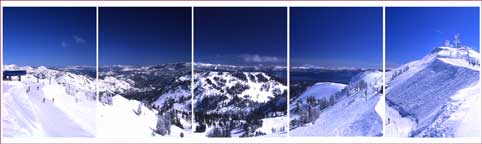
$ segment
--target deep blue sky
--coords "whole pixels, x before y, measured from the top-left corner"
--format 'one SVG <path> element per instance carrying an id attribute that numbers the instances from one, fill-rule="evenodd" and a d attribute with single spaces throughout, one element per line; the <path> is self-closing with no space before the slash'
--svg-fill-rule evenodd
<path id="1" fill-rule="evenodd" d="M 386 61 L 387 67 L 395 67 L 411 61 L 420 59 L 427 54 L 434 48 L 443 45 L 446 40 L 452 40 L 455 33 L 460 33 L 461 37 L 461 44 L 472 47 L 474 50 L 479 51 L 479 39 L 479 8 L 475 7 L 445 7 L 441 8 L 419 7 L 406 7 L 402 8 L 398 7 L 386 7 Z"/>
<path id="2" fill-rule="evenodd" d="M 206 7 L 195 8 L 195 19 L 194 38 L 195 62 L 241 65 L 286 65 L 287 49 L 287 8 L 275 7 L 226 7 L 222 8 Z"/>
<path id="3" fill-rule="evenodd" d="M 292 7 L 290 14 L 290 39 L 290 55 L 291 66 L 313 65 L 315 66 L 332 67 L 378 68 L 382 67 L 382 14 L 382 8 L 378 7 L 310 7 Z"/>
<path id="4" fill-rule="evenodd" d="M 4 7 L 3 32 L 4 47 L 3 50 L 4 64 L 12 64 L 34 66 L 45 66 L 54 67 L 70 65 L 86 65 L 95 66 L 96 57 L 95 36 L 96 31 L 95 12 L 95 8 L 58 8 L 46 7 L 40 8 L 18 7 Z"/>
<path id="5" fill-rule="evenodd" d="M 136 65 L 152 65 L 179 62 L 191 62 L 191 7 L 148 7 L 136 8 L 110 7 L 108 8 L 100 8 L 99 13 L 99 65 L 115 65 L 119 64 Z"/>

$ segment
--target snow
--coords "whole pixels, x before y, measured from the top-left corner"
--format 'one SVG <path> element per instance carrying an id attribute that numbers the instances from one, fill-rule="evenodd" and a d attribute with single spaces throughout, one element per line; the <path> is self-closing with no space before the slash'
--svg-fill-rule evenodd
<path id="1" fill-rule="evenodd" d="M 42 126 L 39 122 L 39 116 L 36 112 L 36 107 L 31 101 L 25 91 L 23 84 L 19 82 L 3 82 L 3 89 L 4 93 L 2 95 L 2 114 L 3 132 L 3 136 L 8 137 L 22 137 L 41 136 L 45 135 L 43 132 Z"/>
<path id="2" fill-rule="evenodd" d="M 180 97 L 185 97 L 186 99 L 190 99 L 191 95 L 191 91 L 180 88 L 177 88 L 175 89 L 165 93 L 159 97 L 156 101 L 151 104 L 161 107 L 166 104 L 166 101 L 170 98 L 177 100 L 175 101 L 179 101 L 178 99 L 182 98 Z M 191 111 L 190 107 L 191 103 L 191 101 L 189 100 L 187 101 L 186 101 L 185 105 L 181 105 L 178 103 L 174 103 L 179 106 L 175 106 L 175 108 L 176 110 Z M 187 106 L 188 105 L 190 106 Z"/>
<path id="3" fill-rule="evenodd" d="M 135 138 L 146 137 L 160 136 L 162 135 L 154 134 L 152 130 L 156 129 L 156 125 L 158 120 L 157 115 L 157 111 L 148 108 L 144 106 L 141 106 L 142 111 L 140 115 L 138 115 L 134 112 L 138 109 L 140 102 L 135 100 L 129 100 L 119 95 L 113 97 L 113 105 L 98 104 L 97 120 L 98 126 L 98 132 L 97 137 L 106 138 Z M 171 124 L 171 133 L 165 136 L 174 137 L 179 137 L 181 132 L 184 134 L 184 138 L 190 135 L 190 129 L 185 130 Z M 186 122 L 181 120 L 181 123 L 190 127 L 190 125 Z"/>
<path id="4" fill-rule="evenodd" d="M 194 74 L 195 84 L 198 89 L 202 90 L 202 93 L 194 96 L 195 103 L 203 100 L 201 99 L 211 96 L 224 95 L 229 97 L 221 102 L 226 104 L 230 101 L 235 97 L 242 99 L 247 99 L 254 102 L 265 103 L 276 96 L 276 95 L 280 95 L 287 90 L 287 87 L 283 84 L 273 79 L 269 76 L 262 72 L 244 72 L 240 73 L 248 80 L 242 80 L 237 77 L 233 76 L 233 73 L 227 72 L 213 72 L 198 73 Z M 231 88 L 238 84 L 247 85 L 249 88 L 243 91 L 239 94 L 233 95 L 227 92 Z M 247 109 L 240 109 L 236 107 L 224 107 L 220 105 L 216 110 L 212 112 L 242 111 L 250 111 Z M 264 82 L 258 79 L 257 74 L 267 79 L 269 81 Z M 254 77 L 253 81 L 250 76 Z"/>
<path id="5" fill-rule="evenodd" d="M 376 105 L 375 106 L 375 111 L 380 118 L 386 118 L 386 110 L 385 106 L 386 106 L 384 97 L 382 96 L 378 101 Z M 384 122 L 386 121 L 382 121 L 382 123 Z"/>
<path id="6" fill-rule="evenodd" d="M 381 87 L 382 73 L 377 71 L 365 71 L 353 77 L 351 82 L 347 87 L 352 87 L 362 81 L 366 82 L 368 86 L 367 89 L 367 95 L 361 90 L 351 89 L 349 93 L 352 94 L 343 97 L 334 105 L 324 109 L 317 120 L 312 124 L 296 127 L 290 131 L 290 136 L 380 136 L 382 133 L 382 121 L 378 111 L 374 108 L 380 103 L 381 95 L 374 89 Z"/>
<path id="7" fill-rule="evenodd" d="M 262 125 L 261 127 L 256 129 L 255 131 L 265 133 L 265 135 L 257 136 L 258 137 L 287 137 L 287 132 L 288 128 L 287 126 L 289 119 L 285 116 L 280 116 L 282 117 L 277 117 L 265 118 L 261 119 L 262 121 Z M 203 138 L 207 137 L 207 134 L 215 127 L 213 126 L 208 126 L 205 132 L 197 133 L 193 133 L 192 137 L 197 138 Z M 240 129 L 235 129 L 231 131 L 231 137 L 240 137 L 244 132 L 244 130 Z M 196 127 L 199 123 L 195 122 L 193 127 Z M 241 122 L 246 122 L 242 120 Z"/>
<path id="8" fill-rule="evenodd" d="M 390 136 L 431 137 L 451 137 L 480 136 L 480 108 L 473 108 L 480 106 L 480 55 L 468 47 L 460 48 L 439 47 L 435 49 L 429 54 L 420 60 L 413 61 L 387 73 L 388 84 L 386 97 L 387 103 L 391 104 L 387 113 L 393 124 L 388 124 L 386 134 Z M 476 127 L 472 126 L 468 126 L 468 124 L 477 125 Z M 472 113 L 468 117 L 467 113 Z"/>
<path id="9" fill-rule="evenodd" d="M 251 100 L 264 103 L 270 100 L 270 98 L 274 98 L 275 96 L 271 90 L 274 89 L 279 89 L 283 92 L 286 88 L 286 87 L 277 83 L 273 80 L 268 81 L 269 88 L 270 89 L 266 91 L 262 90 L 262 86 L 267 83 L 257 81 L 259 80 L 257 76 L 256 78 L 256 75 L 260 74 L 264 77 L 268 79 L 270 79 L 270 77 L 263 73 L 259 72 L 252 72 L 250 73 L 244 72 L 244 76 L 245 74 L 249 82 L 246 83 L 250 88 L 237 95 L 239 97 L 245 96 L 246 95 L 251 96 L 251 99 Z M 256 80 L 249 79 L 249 75 L 255 76 L 255 79 Z M 256 97 L 252 97 L 252 96 L 254 96 Z"/>
<path id="10" fill-rule="evenodd" d="M 132 88 L 131 84 L 123 80 L 121 80 L 115 77 L 110 76 L 106 76 L 105 78 L 99 81 L 99 91 L 106 91 L 122 93 Z"/>
<path id="11" fill-rule="evenodd" d="M 144 83 L 144 80 L 149 80 L 151 76 L 156 77 L 166 76 L 166 70 L 173 71 L 177 69 L 169 67 L 171 64 L 166 65 L 144 66 L 115 65 L 102 67 L 104 72 L 99 75 L 106 75 L 99 80 L 99 90 L 104 101 L 98 104 L 97 118 L 97 122 L 100 126 L 98 128 L 98 137 L 111 138 L 125 137 L 129 138 L 148 137 L 158 137 L 163 136 L 154 132 L 159 118 L 164 116 L 168 112 L 159 110 L 167 105 L 166 101 L 171 98 L 175 100 L 172 108 L 166 111 L 177 110 L 189 113 L 191 110 L 191 95 L 190 88 L 185 88 L 184 85 L 168 85 L 165 91 L 160 92 L 158 96 L 152 97 L 157 99 L 146 98 L 141 100 L 127 99 L 123 94 L 142 94 L 145 92 L 150 92 L 161 88 L 156 86 L 151 85 L 140 87 L 135 86 L 138 83 Z M 180 123 L 183 128 L 171 124 L 171 133 L 163 137 L 179 137 L 182 132 L 185 138 L 191 134 L 191 119 L 184 119 L 179 112 L 176 118 L 180 118 Z M 191 80 L 191 75 L 184 75 L 177 78 L 174 83 L 180 83 Z M 130 79 L 133 77 L 140 74 L 142 80 Z M 135 114 L 141 106 L 141 115 Z M 187 62 L 185 66 L 191 66 Z M 162 66 L 162 70 L 158 69 Z"/>
<path id="12" fill-rule="evenodd" d="M 288 121 L 289 120 L 287 117 L 283 116 L 282 117 L 266 118 L 262 119 L 263 123 L 262 122 L 262 127 L 259 128 L 255 131 L 259 131 L 262 132 L 266 134 L 266 136 L 277 137 L 285 137 L 287 136 L 286 133 Z M 284 132 L 283 130 L 284 128 Z"/>
<path id="13" fill-rule="evenodd" d="M 374 107 L 378 101 L 380 97 L 380 95 L 376 96 L 373 96 L 366 101 L 361 99 L 352 98 L 348 98 L 344 100 L 339 102 L 326 110 L 322 111 L 319 118 L 314 123 L 316 124 L 305 126 L 299 127 L 290 131 L 290 136 L 377 136 L 381 134 L 382 128 L 381 119 L 377 113 L 375 112 Z"/>
<path id="14" fill-rule="evenodd" d="M 298 100 L 305 100 L 309 97 L 312 96 L 317 99 L 328 99 L 329 97 L 337 92 L 341 91 L 342 89 L 346 87 L 346 85 L 344 84 L 328 82 L 319 82 L 310 87 L 299 96 Z"/>
<path id="15" fill-rule="evenodd" d="M 151 136 L 155 127 L 157 123 L 157 118 L 154 111 L 148 109 L 142 106 L 142 114 L 139 116 L 134 113 L 137 109 L 140 102 L 133 100 L 128 100 L 123 97 L 119 95 L 112 97 L 113 105 L 98 104 L 97 120 L 98 124 L 98 133 L 97 137 L 136 137 L 142 137 Z"/>
<path id="16" fill-rule="evenodd" d="M 384 136 L 389 137 L 406 137 L 410 136 L 410 133 L 415 126 L 417 124 L 410 119 L 405 117 L 401 116 L 398 111 L 389 106 L 386 106 L 386 110 L 387 116 L 385 119 Z"/>
<path id="17" fill-rule="evenodd" d="M 481 131 L 480 129 L 481 125 L 481 101 L 480 96 L 481 86 L 480 81 L 478 83 L 470 87 L 461 90 L 455 95 L 452 98 L 461 102 L 462 103 L 459 111 L 453 114 L 453 121 L 459 121 L 459 125 L 455 132 L 455 137 L 481 137 Z"/>
<path id="18" fill-rule="evenodd" d="M 9 70 L 27 70 L 27 75 L 22 77 L 22 81 L 3 81 L 2 108 L 2 119 L 4 134 L 7 137 L 94 137 L 96 134 L 96 125 L 95 112 L 96 110 L 94 86 L 92 79 L 82 76 L 66 72 L 62 72 L 42 67 L 35 68 L 27 67 L 17 67 L 13 65 L 9 66 L 4 66 Z M 49 79 L 39 79 L 35 78 L 38 74 L 43 74 L 50 77 Z"/>
<path id="19" fill-rule="evenodd" d="M 479 69 L 478 67 L 471 65 L 465 60 L 461 59 L 457 59 L 443 58 L 438 58 L 438 60 L 442 60 L 441 61 L 451 65 L 454 65 L 470 69 L 478 71 Z"/>

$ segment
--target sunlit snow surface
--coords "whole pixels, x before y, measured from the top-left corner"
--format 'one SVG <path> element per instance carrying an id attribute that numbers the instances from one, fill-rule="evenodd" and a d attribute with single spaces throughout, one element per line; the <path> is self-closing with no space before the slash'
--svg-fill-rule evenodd
<path id="1" fill-rule="evenodd" d="M 366 71 L 354 76 L 347 88 L 349 88 L 362 81 L 366 82 L 368 85 L 367 97 L 364 92 L 355 90 L 350 90 L 350 93 L 341 98 L 336 104 L 321 111 L 319 118 L 313 124 L 309 124 L 295 128 L 289 131 L 291 136 L 381 136 L 382 132 L 382 120 L 379 113 L 376 108 L 379 103 L 381 96 L 376 89 L 380 87 L 382 83 L 382 73 L 378 71 Z M 316 88 L 319 92 L 320 95 L 326 95 L 323 93 L 333 93 L 332 90 L 337 88 L 340 92 L 342 87 L 332 87 L 335 86 L 343 86 L 340 84 L 336 84 L 324 85 L 324 88 L 320 87 L 319 83 L 310 88 L 304 93 L 312 91 Z M 295 115 L 291 117 L 297 117 Z"/>
<path id="2" fill-rule="evenodd" d="M 141 115 L 137 115 L 134 111 L 137 111 L 139 106 L 140 102 L 135 100 L 129 100 L 119 95 L 113 97 L 113 105 L 98 104 L 97 120 L 98 124 L 98 133 L 97 137 L 106 138 L 133 138 L 161 136 L 152 132 L 156 128 L 157 120 L 157 112 L 149 109 L 142 105 Z M 181 123 L 189 130 L 182 129 L 174 125 L 171 125 L 171 133 L 164 136 L 176 137 L 180 137 L 181 132 L 187 138 L 190 134 L 190 130 L 191 124 L 181 119 Z"/>
<path id="3" fill-rule="evenodd" d="M 472 64 L 468 62 L 476 62 L 480 63 L 480 57 L 478 53 L 469 48 L 457 48 L 441 47 L 435 49 L 428 55 L 422 59 L 401 66 L 387 73 L 388 86 L 386 95 L 387 103 L 387 119 L 391 119 L 389 124 L 387 120 L 386 132 L 386 136 L 428 137 L 461 137 L 480 136 L 480 65 Z"/>
<path id="4" fill-rule="evenodd" d="M 22 77 L 21 83 L 15 79 L 12 81 L 3 81 L 2 108 L 2 112 L 3 136 L 8 137 L 95 137 L 96 133 L 96 121 L 95 116 L 96 112 L 95 95 L 95 86 L 91 78 L 66 72 L 61 72 L 43 67 L 36 68 L 26 67 L 18 67 L 13 65 L 3 66 L 7 70 L 27 70 L 27 75 Z M 33 77 L 40 74 L 54 76 L 51 80 L 47 79 L 40 79 L 37 83 L 37 78 Z"/>

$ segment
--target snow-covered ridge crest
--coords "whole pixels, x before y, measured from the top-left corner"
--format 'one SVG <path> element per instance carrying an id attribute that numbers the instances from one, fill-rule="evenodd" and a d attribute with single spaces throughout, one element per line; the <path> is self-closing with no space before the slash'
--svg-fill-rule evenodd
<path id="1" fill-rule="evenodd" d="M 467 61 L 467 63 L 476 63 L 473 65 L 478 65 L 476 66 L 480 67 L 480 54 L 469 47 L 465 47 L 457 48 L 441 46 L 441 47 L 434 48 L 431 52 L 420 60 L 414 61 L 407 64 L 405 65 L 421 65 L 426 64 L 432 62 L 436 60 L 445 59 L 457 59 Z"/>
<path id="2" fill-rule="evenodd" d="M 354 76 L 353 77 L 348 86 L 348 87 L 351 91 L 356 90 L 366 90 L 368 94 L 369 93 L 375 93 L 381 90 L 382 82 L 383 84 L 382 76 L 382 72 L 377 70 L 369 70 L 362 72 Z"/>
<path id="3" fill-rule="evenodd" d="M 332 95 L 335 93 L 340 91 L 348 85 L 338 83 L 326 82 L 319 82 L 306 89 L 297 99 L 298 100 L 304 101 L 310 97 L 312 97 L 318 99 L 324 99 L 328 100 L 330 98 L 328 97 Z"/>
<path id="4" fill-rule="evenodd" d="M 57 70 L 48 68 L 44 66 L 40 66 L 35 68 L 34 67 L 26 66 L 6 65 L 4 66 L 5 70 L 24 70 L 28 73 L 26 74 L 28 75 L 24 76 L 26 81 L 36 82 L 38 77 L 38 79 L 45 79 L 49 80 L 49 83 L 56 83 L 68 86 L 77 89 L 85 91 L 94 92 L 95 88 L 94 78 L 84 75 L 80 75 L 65 71 Z"/>
<path id="5" fill-rule="evenodd" d="M 480 54 L 469 47 L 465 47 L 457 48 L 441 46 L 434 49 L 430 53 L 419 60 L 416 60 L 400 66 L 386 73 L 388 83 L 397 77 L 401 79 L 407 78 L 419 71 L 430 65 L 435 62 L 440 62 L 458 67 L 466 68 L 477 71 L 480 71 Z M 403 76 L 399 77 L 401 74 L 407 71 L 411 71 Z"/>
<path id="6" fill-rule="evenodd" d="M 480 57 L 479 53 L 473 50 L 472 48 L 468 47 L 463 47 L 457 48 L 442 46 L 443 47 L 438 47 L 432 50 L 430 55 L 435 55 L 440 58 L 457 58 L 462 59 L 471 58 L 480 59 Z"/>
<path id="7" fill-rule="evenodd" d="M 225 71 L 252 72 L 257 72 L 276 71 L 283 71 L 287 70 L 287 67 L 286 66 L 274 65 L 261 65 L 263 64 L 257 65 L 235 65 L 221 64 L 201 63 L 194 63 L 195 70 L 198 71 Z"/>

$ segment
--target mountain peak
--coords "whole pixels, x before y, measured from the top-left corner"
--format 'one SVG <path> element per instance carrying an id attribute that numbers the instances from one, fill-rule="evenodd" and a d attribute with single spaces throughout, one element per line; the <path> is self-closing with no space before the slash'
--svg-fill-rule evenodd
<path id="1" fill-rule="evenodd" d="M 449 47 L 441 46 L 443 47 L 438 47 L 432 50 L 430 54 L 431 55 L 436 55 L 437 57 L 448 58 L 463 58 L 468 56 L 473 58 L 480 59 L 480 54 L 469 47 L 463 47 L 457 48 Z"/>

